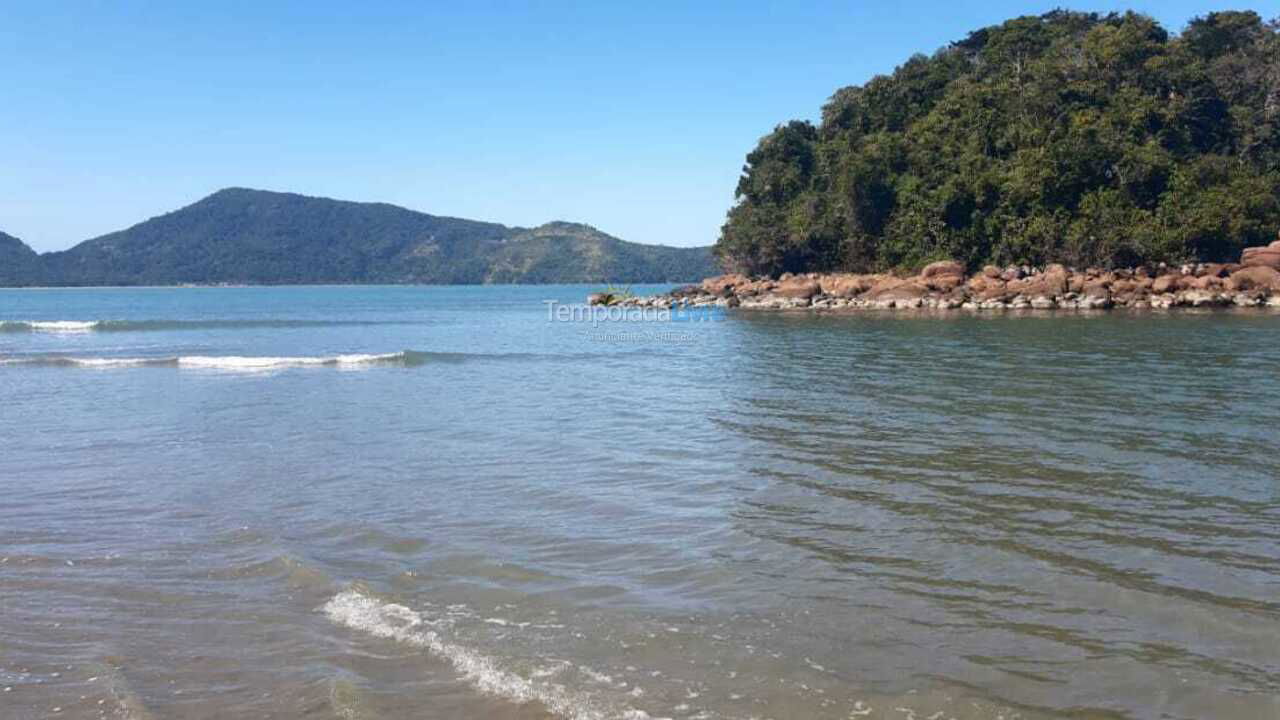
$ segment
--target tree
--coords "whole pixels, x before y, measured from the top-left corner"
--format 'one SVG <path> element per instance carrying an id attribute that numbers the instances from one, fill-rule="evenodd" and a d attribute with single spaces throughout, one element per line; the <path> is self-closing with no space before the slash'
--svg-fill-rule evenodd
<path id="1" fill-rule="evenodd" d="M 878 270 L 915 266 L 946 255 L 976 266 L 988 262 L 1120 265 L 1140 262 L 1233 259 L 1243 246 L 1268 241 L 1280 224 L 1280 21 L 1265 23 L 1253 12 L 1218 12 L 1192 20 L 1182 34 L 1174 37 L 1151 18 L 1133 13 L 1103 15 L 1056 11 L 980 29 L 930 56 L 915 54 L 892 74 L 837 90 L 823 108 L 821 125 L 795 121 L 775 128 L 749 155 L 715 253 L 727 268 L 762 274 L 816 270 Z"/>

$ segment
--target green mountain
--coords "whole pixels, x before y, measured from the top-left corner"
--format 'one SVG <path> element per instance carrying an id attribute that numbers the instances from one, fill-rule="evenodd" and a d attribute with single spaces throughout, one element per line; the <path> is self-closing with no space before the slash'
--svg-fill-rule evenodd
<path id="1" fill-rule="evenodd" d="M 233 188 L 220 191 L 189 206 L 123 230 L 84 242 L 68 250 L 38 257 L 43 282 L 54 285 L 157 285 L 191 283 L 420 283 L 443 284 L 573 282 L 685 282 L 716 272 L 709 248 L 678 248 L 628 243 L 584 225 L 553 223 L 531 229 L 425 214 L 386 204 L 350 202 L 285 193 Z"/>
<path id="2" fill-rule="evenodd" d="M 1280 20 L 1265 22 L 1254 12 L 1217 12 L 1193 20 L 1174 37 L 1151 18 L 1133 13 L 1103 15 L 1056 11 L 981 29 L 929 56 L 915 55 L 889 75 L 836 91 L 824 108 L 819 125 L 797 120 L 776 128 L 750 153 L 716 251 L 729 268 L 752 273 L 819 270 L 862 271 L 917 267 L 932 259 L 955 258 L 969 265 L 1060 262 L 1077 267 L 1131 265 L 1152 261 L 1235 260 L 1244 246 L 1267 244 L 1280 228 Z"/>
<path id="3" fill-rule="evenodd" d="M 0 231 L 0 286 L 40 285 L 40 257 L 29 247 L 19 239 Z"/>

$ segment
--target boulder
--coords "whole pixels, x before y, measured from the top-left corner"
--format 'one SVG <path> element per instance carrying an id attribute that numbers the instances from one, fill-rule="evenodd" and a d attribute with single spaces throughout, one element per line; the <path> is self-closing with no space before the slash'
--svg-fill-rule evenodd
<path id="1" fill-rule="evenodd" d="M 949 292 L 961 286 L 964 282 L 964 277 L 959 274 L 949 274 L 947 275 L 936 275 L 923 279 L 923 284 L 930 289 L 939 292 Z"/>
<path id="2" fill-rule="evenodd" d="M 1082 295 L 1087 298 L 1111 298 L 1110 284 L 1101 279 L 1095 279 L 1085 283 L 1082 291 Z"/>
<path id="3" fill-rule="evenodd" d="M 999 299 L 1003 299 L 1007 293 L 1006 283 L 997 276 L 983 275 L 972 277 L 965 286 L 970 296 L 979 301 L 987 301 Z"/>
<path id="4" fill-rule="evenodd" d="M 906 280 L 890 276 L 882 279 L 878 282 L 863 295 L 863 299 L 882 302 L 887 301 L 895 301 L 918 300 L 928 293 L 928 288 L 916 280 Z"/>
<path id="5" fill-rule="evenodd" d="M 1172 292 L 1177 289 L 1181 276 L 1172 274 L 1165 274 L 1158 277 L 1153 281 L 1151 289 L 1153 293 L 1162 294 Z"/>
<path id="6" fill-rule="evenodd" d="M 1060 295 L 1069 291 L 1070 273 L 1065 267 L 1059 264 L 1055 264 L 1047 267 L 1044 273 L 1039 276 L 1042 284 L 1047 294 L 1054 295 Z"/>
<path id="7" fill-rule="evenodd" d="M 1271 267 L 1259 266 L 1251 266 L 1232 273 L 1224 284 L 1225 289 L 1236 291 L 1261 290 L 1274 291 L 1280 291 L 1280 270 Z"/>
<path id="8" fill-rule="evenodd" d="M 879 280 L 881 276 L 869 275 L 845 274 L 823 275 L 819 280 L 821 291 L 825 294 L 832 296 L 846 299 L 855 297 L 867 291 Z"/>
<path id="9" fill-rule="evenodd" d="M 734 273 L 707 278 L 702 281 L 702 287 L 706 292 L 719 297 L 725 297 L 733 292 L 734 288 L 748 284 L 751 281 L 745 275 Z"/>
<path id="10" fill-rule="evenodd" d="M 734 294 L 740 298 L 747 297 L 752 297 L 766 293 L 773 289 L 776 285 L 774 281 L 767 279 L 761 279 L 734 286 Z"/>
<path id="11" fill-rule="evenodd" d="M 809 299 L 821 292 L 821 286 L 817 281 L 804 277 L 790 277 L 784 276 L 784 279 L 779 281 L 778 285 L 771 291 L 774 295 L 786 298 L 801 299 Z"/>
<path id="12" fill-rule="evenodd" d="M 945 260 L 928 264 L 921 271 L 919 277 L 922 279 L 932 278 L 936 276 L 946 276 L 953 275 L 963 277 L 965 269 L 963 264 L 954 260 Z"/>
<path id="13" fill-rule="evenodd" d="M 1230 299 L 1222 295 L 1208 291 L 1198 290 L 1190 290 L 1181 294 L 1180 299 L 1180 304 L 1190 305 L 1194 307 L 1199 307 L 1221 305 L 1229 303 Z"/>
<path id="14" fill-rule="evenodd" d="M 1001 277 L 1001 271 L 998 267 L 991 265 L 987 265 L 982 269 L 981 274 L 983 276 L 989 278 L 997 279 Z"/>
<path id="15" fill-rule="evenodd" d="M 1052 297 L 1064 294 L 1069 291 L 1069 278 L 1066 270 L 1060 266 L 1051 266 L 1052 269 L 1045 272 L 1010 281 L 1007 285 L 1008 292 L 1029 297 L 1040 296 Z"/>
<path id="16" fill-rule="evenodd" d="M 1268 267 L 1280 269 L 1280 239 L 1266 246 L 1260 246 L 1247 248 L 1242 252 L 1241 264 L 1247 267 Z"/>

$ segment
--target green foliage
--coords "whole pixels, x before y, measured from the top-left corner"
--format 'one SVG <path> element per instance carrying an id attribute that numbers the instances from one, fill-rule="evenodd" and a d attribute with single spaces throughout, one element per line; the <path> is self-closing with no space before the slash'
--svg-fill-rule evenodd
<path id="1" fill-rule="evenodd" d="M 766 274 L 820 270 L 866 271 L 918 266 L 940 257 L 954 257 L 974 267 L 987 262 L 1116 266 L 1155 261 L 1234 260 L 1244 246 L 1268 243 L 1280 227 L 1280 24 L 1249 12 L 1217 12 L 1194 20 L 1175 38 L 1150 18 L 1133 13 L 1103 15 L 1056 11 L 1037 17 L 1022 17 L 980 30 L 929 57 L 916 54 L 890 75 L 836 91 L 823 109 L 821 126 L 795 120 L 766 135 L 748 157 L 715 252 L 727 270 Z"/>
<path id="2" fill-rule="evenodd" d="M 535 229 L 510 228 L 497 224 L 428 215 L 385 204 L 359 203 L 245 189 L 226 189 L 192 205 L 116 233 L 87 241 L 67 251 L 29 257 L 12 277 L 5 275 L 5 248 L 0 242 L 0 285 L 34 284 L 31 277 L 52 285 L 157 285 L 196 283 L 294 284 L 299 283 L 414 283 L 447 284 L 505 283 L 689 282 L 716 272 L 709 248 L 678 248 L 625 242 L 587 226 L 553 222 Z"/>

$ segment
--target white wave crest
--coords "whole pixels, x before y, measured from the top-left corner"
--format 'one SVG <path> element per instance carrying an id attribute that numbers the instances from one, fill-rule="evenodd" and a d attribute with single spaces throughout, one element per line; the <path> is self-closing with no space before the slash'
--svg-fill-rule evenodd
<path id="1" fill-rule="evenodd" d="M 0 324 L 2 326 L 29 330 L 35 332 L 52 332 L 75 333 L 92 331 L 99 326 L 99 321 L 86 321 L 61 320 L 57 321 L 6 321 Z"/>
<path id="2" fill-rule="evenodd" d="M 354 590 L 348 590 L 335 595 L 321 608 L 331 621 L 379 638 L 390 639 L 425 650 L 447 661 L 472 685 L 482 692 L 518 703 L 539 702 L 553 713 L 570 720 L 604 720 L 617 718 L 625 720 L 645 720 L 650 716 L 643 711 L 624 706 L 544 680 L 529 679 L 503 668 L 493 659 L 474 649 L 446 640 L 420 614 L 405 606 L 372 598 Z"/>
<path id="3" fill-rule="evenodd" d="M 0 365 L 36 365 L 95 368 L 114 368 L 147 366 L 253 372 L 258 371 L 268 371 L 293 367 L 306 367 L 329 366 L 343 368 L 352 368 L 378 363 L 390 363 L 409 360 L 410 352 L 379 354 L 348 354 L 329 356 L 283 356 L 279 357 L 257 356 L 104 357 L 81 357 L 61 355 L 50 355 L 19 357 L 0 357 Z"/>
<path id="4" fill-rule="evenodd" d="M 403 359 L 405 352 L 380 354 L 347 354 L 332 356 L 261 357 L 257 356 L 182 356 L 177 359 L 177 364 L 181 367 L 236 370 L 266 370 L 293 367 L 324 365 L 335 365 L 342 366 L 384 362 Z"/>
<path id="5" fill-rule="evenodd" d="M 130 367 L 154 364 L 163 364 L 165 360 L 160 360 L 144 358 L 68 358 L 67 360 L 70 364 L 78 366 L 107 368 L 118 367 Z"/>

